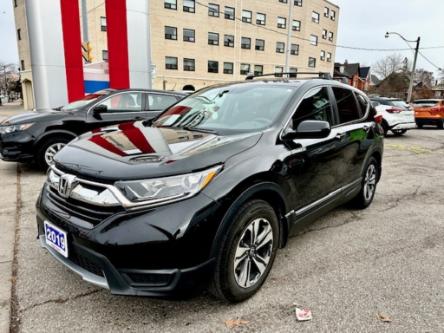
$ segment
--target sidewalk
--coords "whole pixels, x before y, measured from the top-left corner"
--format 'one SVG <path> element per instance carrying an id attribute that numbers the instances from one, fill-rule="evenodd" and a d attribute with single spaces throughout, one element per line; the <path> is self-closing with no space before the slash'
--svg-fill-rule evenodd
<path id="1" fill-rule="evenodd" d="M 0 107 L 0 119 L 7 117 L 24 112 L 23 105 L 18 103 L 19 102 L 14 102 L 10 103 L 6 103 L 1 106 Z"/>

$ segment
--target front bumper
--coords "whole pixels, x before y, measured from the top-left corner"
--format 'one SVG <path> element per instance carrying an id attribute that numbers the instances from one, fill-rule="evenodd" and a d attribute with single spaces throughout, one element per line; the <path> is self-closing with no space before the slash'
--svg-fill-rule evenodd
<path id="1" fill-rule="evenodd" d="M 34 147 L 34 138 L 30 134 L 25 131 L 21 132 L 16 132 L 8 134 L 4 134 L 0 135 L 0 158 L 5 161 L 23 162 L 27 162 L 31 161 L 34 157 L 33 149 Z"/>
<path id="2" fill-rule="evenodd" d="M 37 202 L 37 215 L 38 237 L 42 245 L 59 261 L 74 272 L 81 276 L 83 280 L 98 286 L 109 289 L 112 294 L 121 295 L 134 295 L 156 297 L 165 297 L 178 296 L 199 291 L 206 286 L 213 271 L 214 259 L 210 255 L 210 250 L 214 236 L 218 226 L 218 212 L 219 205 L 204 195 L 200 195 L 183 201 L 138 212 L 118 211 L 91 226 L 91 220 L 86 220 L 86 210 L 81 205 L 77 206 L 77 211 L 68 210 L 67 206 L 58 205 L 51 197 L 51 190 L 45 186 Z M 45 219 L 68 233 L 69 258 L 65 258 L 46 245 L 43 226 Z"/>

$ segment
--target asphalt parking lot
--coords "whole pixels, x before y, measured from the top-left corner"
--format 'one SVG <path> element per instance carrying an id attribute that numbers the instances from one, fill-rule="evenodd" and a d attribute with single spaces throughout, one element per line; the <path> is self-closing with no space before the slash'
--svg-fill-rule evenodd
<path id="1" fill-rule="evenodd" d="M 382 178 L 373 205 L 365 211 L 355 211 L 344 208 L 337 209 L 318 221 L 303 233 L 291 239 L 287 247 L 280 251 L 268 280 L 258 294 L 244 303 L 232 305 L 222 303 L 205 294 L 191 300 L 173 301 L 111 296 L 108 292 L 89 285 L 55 261 L 37 242 L 34 212 L 34 205 L 45 178 L 43 174 L 27 166 L 0 162 L 0 212 L 2 252 L 0 265 L 10 265 L 12 271 L 11 332 L 63 332 L 72 331 L 95 332 L 148 331 L 163 332 L 221 332 L 228 331 L 253 332 L 444 332 L 444 130 L 411 130 L 403 137 L 390 137 L 386 139 Z M 293 303 L 312 309 L 313 320 L 305 322 L 296 322 Z M 230 329 L 226 325 L 226 320 L 243 319 L 243 325 Z M 384 322 L 378 319 L 378 313 L 390 317 L 391 322 Z M 4 308 L 9 306 L 4 299 L 0 304 Z"/>

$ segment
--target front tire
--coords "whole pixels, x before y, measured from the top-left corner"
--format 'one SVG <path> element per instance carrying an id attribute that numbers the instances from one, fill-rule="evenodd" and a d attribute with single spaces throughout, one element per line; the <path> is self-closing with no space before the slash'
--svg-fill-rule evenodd
<path id="1" fill-rule="evenodd" d="M 366 166 L 363 173 L 362 178 L 362 184 L 361 189 L 357 196 L 350 202 L 352 207 L 359 209 L 364 209 L 368 207 L 372 202 L 376 191 L 377 181 L 378 183 L 380 169 L 377 160 L 373 157 L 371 157 Z"/>
<path id="2" fill-rule="evenodd" d="M 249 298 L 259 290 L 269 274 L 277 252 L 279 236 L 279 224 L 277 216 L 274 210 L 265 200 L 253 200 L 244 204 L 232 218 L 232 225 L 224 239 L 216 261 L 215 271 L 210 286 L 210 292 L 218 298 L 231 302 L 239 302 Z"/>
<path id="3" fill-rule="evenodd" d="M 44 140 L 39 146 L 36 156 L 36 162 L 39 169 L 46 171 L 53 162 L 54 155 L 60 150 L 69 142 L 73 139 L 65 136 L 53 136 Z"/>

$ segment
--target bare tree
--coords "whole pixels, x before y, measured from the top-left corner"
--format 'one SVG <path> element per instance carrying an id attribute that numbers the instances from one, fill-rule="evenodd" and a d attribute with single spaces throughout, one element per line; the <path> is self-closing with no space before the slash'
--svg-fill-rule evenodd
<path id="1" fill-rule="evenodd" d="M 440 84 L 444 84 L 444 69 L 441 69 L 438 73 L 438 77 L 437 77 L 439 85 Z M 441 67 L 444 68 L 444 66 Z"/>
<path id="2" fill-rule="evenodd" d="M 416 83 L 429 88 L 434 84 L 434 76 L 433 72 L 428 71 L 423 69 L 417 69 L 415 75 L 415 79 Z"/>
<path id="3" fill-rule="evenodd" d="M 408 60 L 406 64 L 405 58 L 399 54 L 393 54 L 379 60 L 374 64 L 372 68 L 372 72 L 378 75 L 382 79 L 383 79 L 396 72 L 405 71 L 408 66 Z"/>

